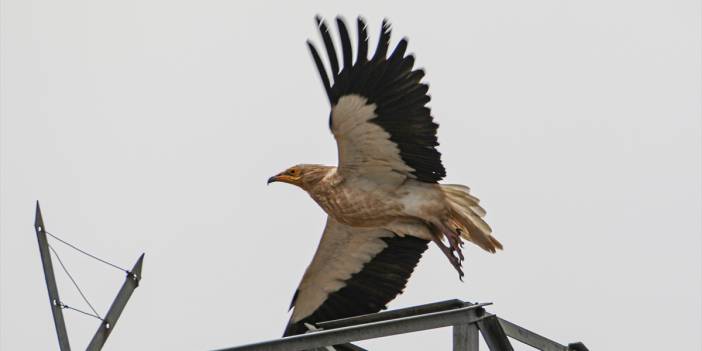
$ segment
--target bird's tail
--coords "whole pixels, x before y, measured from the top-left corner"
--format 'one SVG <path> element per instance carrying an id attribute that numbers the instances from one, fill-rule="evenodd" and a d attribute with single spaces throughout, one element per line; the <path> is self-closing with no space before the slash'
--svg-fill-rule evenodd
<path id="1" fill-rule="evenodd" d="M 490 227 L 483 219 L 486 213 L 484 209 L 479 205 L 479 199 L 470 194 L 470 189 L 466 186 L 454 184 L 442 184 L 441 188 L 445 195 L 450 206 L 450 210 L 448 222 L 444 224 L 450 229 L 456 231 L 462 238 L 474 243 L 483 249 L 492 253 L 503 249 L 502 244 L 490 234 L 492 231 Z"/>

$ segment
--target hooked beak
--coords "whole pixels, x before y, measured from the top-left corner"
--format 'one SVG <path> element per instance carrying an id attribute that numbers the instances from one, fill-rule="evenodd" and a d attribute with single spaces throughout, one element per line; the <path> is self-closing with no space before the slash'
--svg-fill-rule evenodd
<path id="1" fill-rule="evenodd" d="M 282 182 L 297 185 L 299 184 L 299 178 L 296 178 L 286 174 L 283 172 L 271 177 L 267 180 L 267 184 L 269 184 L 275 182 Z"/>

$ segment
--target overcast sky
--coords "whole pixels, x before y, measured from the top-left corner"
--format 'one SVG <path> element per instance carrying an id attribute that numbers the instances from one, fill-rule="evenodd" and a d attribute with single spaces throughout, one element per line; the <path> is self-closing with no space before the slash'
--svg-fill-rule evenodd
<path id="1" fill-rule="evenodd" d="M 336 147 L 327 127 L 328 104 L 304 40 L 320 42 L 312 16 L 365 16 L 374 44 L 382 17 L 393 22 L 393 42 L 406 35 L 418 65 L 426 69 L 448 182 L 468 184 L 488 211 L 487 219 L 506 251 L 493 255 L 468 246 L 465 284 L 436 247 L 429 248 L 405 291 L 390 307 L 397 308 L 452 298 L 495 303 L 488 310 L 564 344 L 581 339 L 593 350 L 700 350 L 702 266 L 700 6 L 699 1 L 547 1 L 388 2 L 146 1 L 52 1 L 2 0 L 0 280 L 0 348 L 5 351 L 58 349 L 33 228 L 34 200 L 41 200 L 47 230 L 127 268 L 145 251 L 143 278 L 104 350 L 206 350 L 279 337 L 287 320 L 288 303 L 321 235 L 325 215 L 302 190 L 282 184 L 265 186 L 266 178 L 297 162 L 336 164 Z M 123 281 L 123 274 L 55 244 L 56 249 L 100 313 L 105 312 Z M 449 328 L 360 343 L 374 350 L 447 349 L 451 342 Z M 85 348 L 99 321 L 67 310 L 65 317 L 73 349 Z M 87 309 L 56 264 L 62 301 Z"/>

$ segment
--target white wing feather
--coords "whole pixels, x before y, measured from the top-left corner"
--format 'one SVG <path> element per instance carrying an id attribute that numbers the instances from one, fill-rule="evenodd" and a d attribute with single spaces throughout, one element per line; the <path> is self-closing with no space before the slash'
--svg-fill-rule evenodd
<path id="1" fill-rule="evenodd" d="M 408 177 L 415 178 L 411 173 L 414 169 L 410 167 L 402 160 L 398 146 L 390 140 L 390 135 L 384 129 L 369 121 L 376 117 L 374 104 L 367 104 L 367 99 L 358 95 L 348 95 L 340 98 L 338 102 L 332 109 L 332 122 L 331 129 L 337 142 L 339 163 L 338 168 L 342 175 L 364 176 L 381 182 L 400 183 Z"/>
<path id="2" fill-rule="evenodd" d="M 312 314 L 326 299 L 328 295 L 343 288 L 351 275 L 360 272 L 363 266 L 384 249 L 388 246 L 381 238 L 394 236 L 392 232 L 378 228 L 355 228 L 340 223 L 328 216 L 325 229 L 317 250 L 300 283 L 291 322 L 295 323 Z"/>

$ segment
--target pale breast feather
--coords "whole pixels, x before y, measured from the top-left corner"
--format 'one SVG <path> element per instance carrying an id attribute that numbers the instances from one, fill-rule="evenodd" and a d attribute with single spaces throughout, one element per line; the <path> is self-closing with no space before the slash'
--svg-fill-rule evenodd
<path id="1" fill-rule="evenodd" d="M 353 63 L 353 51 L 347 28 L 343 20 L 337 17 L 342 49 L 343 65 L 339 64 L 336 51 L 326 23 L 318 17 L 317 20 L 331 68 L 331 80 L 319 54 L 312 43 L 308 43 L 331 105 L 330 127 L 337 141 L 339 150 L 339 169 L 367 167 L 375 172 L 379 169 L 401 173 L 424 182 L 437 182 L 445 176 L 445 170 L 441 162 L 441 156 L 436 147 L 438 143 L 436 134 L 438 125 L 433 122 L 430 109 L 425 105 L 430 101 L 427 85 L 421 82 L 425 72 L 420 69 L 414 69 L 414 56 L 405 54 L 408 40 L 402 39 L 389 56 L 387 55 L 390 39 L 390 25 L 384 20 L 376 50 L 372 57 L 368 59 L 368 37 L 365 23 L 360 17 L 357 22 L 359 34 L 356 59 Z"/>

